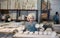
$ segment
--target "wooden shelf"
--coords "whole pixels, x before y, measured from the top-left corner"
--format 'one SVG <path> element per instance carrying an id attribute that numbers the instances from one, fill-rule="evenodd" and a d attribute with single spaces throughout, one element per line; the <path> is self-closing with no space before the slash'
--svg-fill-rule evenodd
<path id="1" fill-rule="evenodd" d="M 22 13 L 19 11 L 28 11 L 26 12 L 31 11 L 35 11 L 36 13 L 36 20 L 38 23 L 38 10 L 36 9 L 0 9 L 0 11 L 12 11 L 16 11 L 16 19 L 11 19 L 13 20 L 17 20 L 18 22 L 18 18 L 19 16 L 18 17 L 19 13 Z M 25 21 L 23 20 L 19 20 L 20 21 Z M 3 13 L 4 13 L 5 12 L 3 12 Z"/>
<path id="2" fill-rule="evenodd" d="M 2 10 L 6 10 L 6 11 L 10 10 L 15 11 L 13 10 L 17 11 L 15 10 L 22 11 L 39 11 L 36 9 L 0 9 L 0 12 Z"/>
<path id="3" fill-rule="evenodd" d="M 47 10 L 47 7 L 49 11 L 50 8 L 51 9 L 50 3 L 48 1 L 48 7 L 47 6 L 47 2 L 43 1 L 45 2 L 42 2 L 42 10 Z"/>

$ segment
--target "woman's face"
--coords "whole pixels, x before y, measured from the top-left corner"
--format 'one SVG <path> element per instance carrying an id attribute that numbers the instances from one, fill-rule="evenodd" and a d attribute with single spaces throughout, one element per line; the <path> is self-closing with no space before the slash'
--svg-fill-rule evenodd
<path id="1" fill-rule="evenodd" d="M 29 19 L 30 22 L 33 22 L 34 20 L 33 16 L 32 18 L 31 16 Z"/>
<path id="2" fill-rule="evenodd" d="M 34 20 L 34 18 L 33 17 L 29 17 L 27 20 L 30 22 L 33 22 Z"/>

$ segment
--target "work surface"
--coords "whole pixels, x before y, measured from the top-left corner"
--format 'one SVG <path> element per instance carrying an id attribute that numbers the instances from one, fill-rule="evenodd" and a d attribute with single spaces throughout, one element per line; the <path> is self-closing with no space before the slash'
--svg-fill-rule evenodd
<path id="1" fill-rule="evenodd" d="M 43 35 L 39 34 L 41 35 L 35 34 L 23 34 L 19 33 L 21 28 L 20 29 L 20 25 L 23 23 L 21 22 L 11 22 L 7 23 L 0 23 L 0 32 L 6 33 L 10 33 L 15 32 L 13 31 L 17 29 L 19 32 L 17 32 L 17 33 L 13 35 L 14 34 L 10 35 L 12 34 L 7 34 L 10 36 L 7 38 L 11 37 L 9 38 L 60 38 L 58 36 L 54 36 L 54 34 L 52 35 Z M 5 38 L 8 36 L 5 34 L 6 35 L 2 34 L 2 36 L 3 38 L 3 35 L 6 36 Z M 1 37 L 1 33 L 0 35 Z"/>
<path id="2" fill-rule="evenodd" d="M 14 38 L 60 38 L 58 36 L 46 35 L 37 35 L 33 34 L 35 35 L 25 34 L 17 34 L 12 37 Z"/>
<path id="3" fill-rule="evenodd" d="M 20 23 L 14 22 L 10 22 L 6 23 L 0 23 L 0 33 L 6 33 L 4 34 L 12 33 L 16 30 L 19 30 L 16 28 L 19 28 L 21 23 L 19 22 Z"/>
<path id="4" fill-rule="evenodd" d="M 37 32 L 39 31 L 31 32 L 27 31 L 25 32 L 21 31 L 19 32 L 14 35 L 13 34 L 13 38 L 60 38 L 56 35 L 58 34 L 54 31 L 50 32 L 45 31 L 41 32 L 42 31 Z"/>

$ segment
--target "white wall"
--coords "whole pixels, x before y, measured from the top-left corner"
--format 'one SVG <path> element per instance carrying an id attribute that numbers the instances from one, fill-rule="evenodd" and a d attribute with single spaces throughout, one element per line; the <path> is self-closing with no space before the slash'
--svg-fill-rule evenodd
<path id="1" fill-rule="evenodd" d="M 49 14 L 52 16 L 50 16 L 52 20 L 54 14 L 56 13 L 54 12 L 59 12 L 59 16 L 60 14 L 60 0 L 50 0 L 51 6 L 51 13 Z"/>

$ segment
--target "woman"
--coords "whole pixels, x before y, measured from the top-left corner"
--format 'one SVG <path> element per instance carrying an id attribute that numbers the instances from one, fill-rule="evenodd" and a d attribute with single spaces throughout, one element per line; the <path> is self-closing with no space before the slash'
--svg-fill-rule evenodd
<path id="1" fill-rule="evenodd" d="M 31 14 L 30 13 L 27 17 L 27 21 L 29 21 L 25 23 L 26 27 L 25 25 L 26 30 L 31 31 L 29 32 L 33 32 L 37 31 L 37 27 L 36 29 L 35 26 L 36 22 L 34 20 L 34 16 Z"/>

